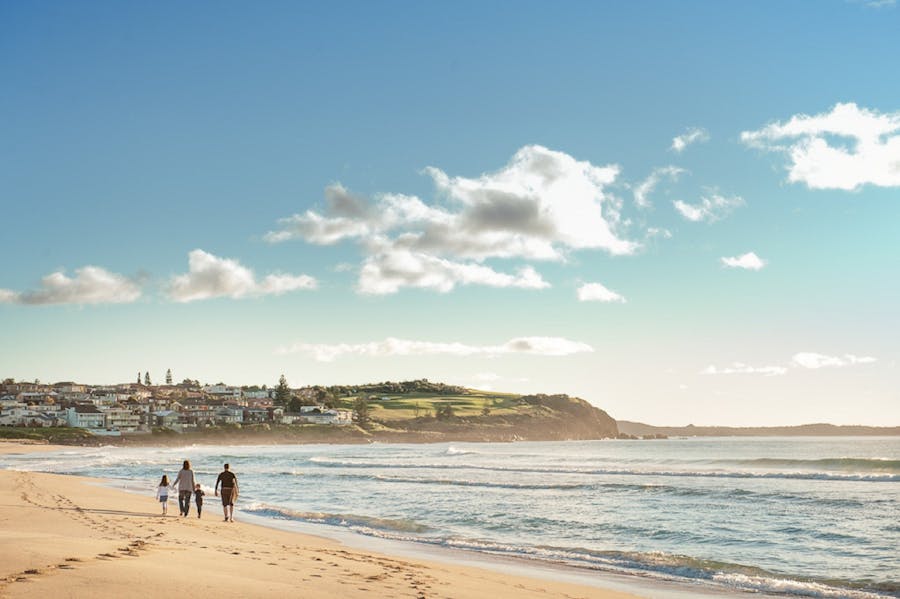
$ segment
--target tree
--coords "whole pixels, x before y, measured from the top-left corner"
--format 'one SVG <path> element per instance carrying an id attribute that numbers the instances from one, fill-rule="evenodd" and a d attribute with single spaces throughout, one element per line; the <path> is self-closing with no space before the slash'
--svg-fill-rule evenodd
<path id="1" fill-rule="evenodd" d="M 438 405 L 435 409 L 435 416 L 437 420 L 446 420 L 452 418 L 455 414 L 454 409 L 452 403 L 448 402 Z"/>
<path id="2" fill-rule="evenodd" d="M 140 385 L 141 383 L 141 375 L 140 371 L 138 371 L 137 376 L 137 384 Z"/>
<path id="3" fill-rule="evenodd" d="M 146 373 L 145 371 L 144 381 L 144 385 L 149 386 L 151 385 L 151 381 L 149 373 L 149 371 L 147 371 Z"/>
<path id="4" fill-rule="evenodd" d="M 171 369 L 167 369 L 165 379 L 166 385 L 172 385 L 173 381 L 173 379 Z"/>
<path id="5" fill-rule="evenodd" d="M 354 416 L 358 425 L 365 427 L 370 421 L 370 411 L 367 399 L 363 396 L 356 398 L 353 404 Z"/>
<path id="6" fill-rule="evenodd" d="M 287 383 L 285 376 L 281 374 L 275 393 L 275 403 L 282 406 L 287 406 L 291 398 L 291 391 Z"/>
<path id="7" fill-rule="evenodd" d="M 321 404 L 328 408 L 333 408 L 337 407 L 337 401 L 333 390 L 320 387 L 315 387 L 315 398 L 316 404 Z"/>
<path id="8" fill-rule="evenodd" d="M 301 411 L 301 407 L 304 405 L 301 399 L 297 397 L 292 397 L 287 405 L 287 411 L 296 413 Z"/>

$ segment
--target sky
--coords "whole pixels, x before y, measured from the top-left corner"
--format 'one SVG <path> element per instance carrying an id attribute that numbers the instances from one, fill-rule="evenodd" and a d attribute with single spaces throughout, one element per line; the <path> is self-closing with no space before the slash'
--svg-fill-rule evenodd
<path id="1" fill-rule="evenodd" d="M 565 393 L 584 398 L 619 419 L 666 425 L 788 425 L 812 422 L 900 426 L 900 126 L 900 6 L 891 1 L 745 2 L 524 2 L 37 2 L 0 4 L 0 340 L 0 378 L 97 383 L 131 382 L 141 372 L 211 383 L 274 385 L 282 373 L 293 386 L 427 379 L 475 388 L 520 393 Z"/>

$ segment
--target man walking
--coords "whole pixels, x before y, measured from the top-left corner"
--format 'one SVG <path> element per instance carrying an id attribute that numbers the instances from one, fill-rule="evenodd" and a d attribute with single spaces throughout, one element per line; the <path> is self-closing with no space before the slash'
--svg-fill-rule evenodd
<path id="1" fill-rule="evenodd" d="M 191 498 L 196 484 L 189 460 L 185 460 L 182 467 L 172 485 L 178 489 L 179 495 L 179 507 L 182 516 L 188 516 L 191 502 Z"/>
<path id="2" fill-rule="evenodd" d="M 230 466 L 226 463 L 223 471 L 219 475 L 216 482 L 215 491 L 217 497 L 219 494 L 219 485 L 221 484 L 222 488 L 221 496 L 225 521 L 229 521 L 233 522 L 234 501 L 238 494 L 238 487 L 236 475 L 230 471 Z"/>

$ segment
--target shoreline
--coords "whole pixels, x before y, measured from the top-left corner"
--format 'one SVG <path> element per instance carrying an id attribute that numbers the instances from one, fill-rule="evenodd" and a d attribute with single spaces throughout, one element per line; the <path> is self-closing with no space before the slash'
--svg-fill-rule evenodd
<path id="1" fill-rule="evenodd" d="M 586 585 L 566 581 L 564 576 L 532 576 L 520 569 L 511 575 L 508 568 L 485 568 L 483 559 L 467 565 L 437 559 L 429 552 L 423 557 L 412 555 L 398 556 L 374 549 L 360 549 L 323 536 L 265 526 L 237 512 L 238 523 L 224 523 L 215 497 L 207 498 L 202 519 L 196 518 L 193 505 L 190 518 L 159 515 L 159 505 L 149 493 L 146 497 L 109 487 L 104 479 L 0 469 L 0 555 L 0 595 L 4 597 L 58 596 L 111 598 L 166 595 L 174 588 L 191 588 L 193 593 L 214 593 L 220 597 L 285 597 L 301 592 L 312 599 L 336 597 L 493 598 L 577 597 L 603 599 L 630 599 L 655 595 L 623 591 L 621 582 Z M 68 447 L 0 444 L 2 454 L 62 450 Z"/>

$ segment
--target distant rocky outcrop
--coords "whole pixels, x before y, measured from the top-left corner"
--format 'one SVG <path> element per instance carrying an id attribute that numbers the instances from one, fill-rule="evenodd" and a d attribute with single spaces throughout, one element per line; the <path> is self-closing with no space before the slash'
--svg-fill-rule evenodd
<path id="1" fill-rule="evenodd" d="M 621 420 L 616 423 L 621 434 L 639 437 L 649 437 L 657 435 L 672 436 L 891 436 L 900 435 L 900 427 L 879 427 L 848 425 L 841 426 L 837 425 L 820 423 L 795 426 L 763 427 L 744 427 L 698 426 L 691 425 L 680 427 L 654 426 L 642 423 Z"/>

